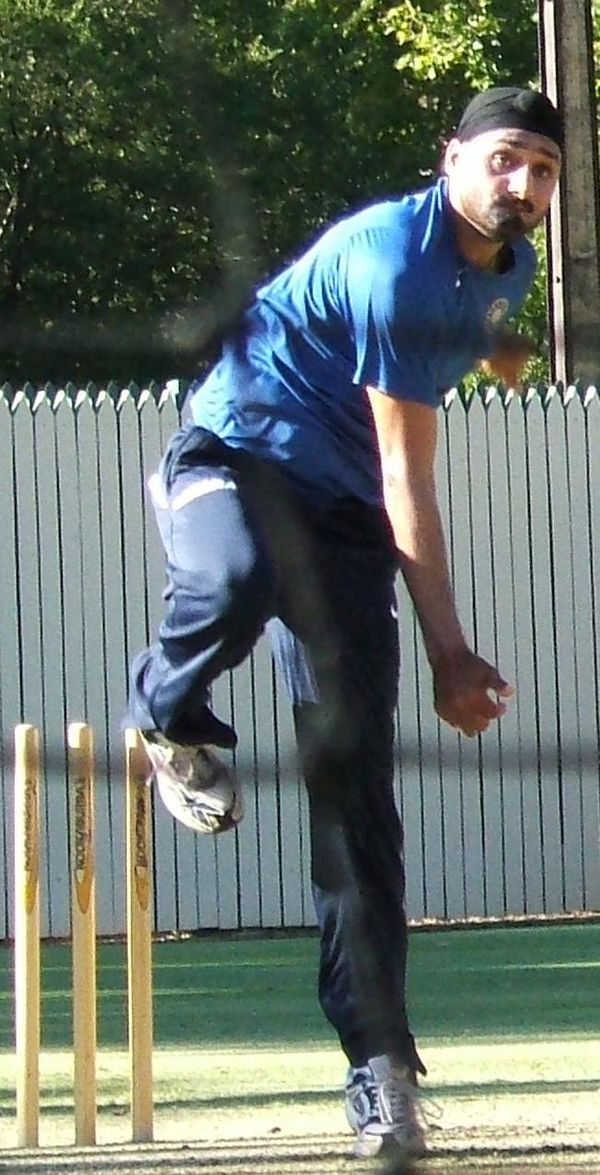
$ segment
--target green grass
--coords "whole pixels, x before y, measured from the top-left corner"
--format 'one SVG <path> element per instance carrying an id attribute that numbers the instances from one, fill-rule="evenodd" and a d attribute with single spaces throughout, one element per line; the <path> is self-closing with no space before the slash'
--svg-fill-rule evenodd
<path id="1" fill-rule="evenodd" d="M 409 1000 L 415 1034 L 430 1043 L 574 1036 L 588 1038 L 600 1035 L 600 923 L 571 923 L 485 929 L 412 932 L 409 971 Z M 158 1047 L 323 1047 L 334 1039 L 322 1017 L 316 1000 L 317 938 L 308 935 L 270 938 L 209 936 L 157 942 L 154 947 L 155 1040 Z M 44 943 L 42 951 L 43 1047 L 68 1049 L 71 1038 L 71 968 L 69 945 Z M 100 1046 L 113 1047 L 126 1043 L 126 953 L 122 943 L 101 943 L 98 952 L 98 1026 Z M 13 1048 L 12 1000 L 12 951 L 0 950 L 0 1050 Z"/>
<path id="2" fill-rule="evenodd" d="M 525 1040 L 538 1035 L 547 1040 L 569 1037 L 589 1038 L 600 1035 L 600 1006 L 596 995 L 600 989 L 600 924 L 570 924 L 564 925 L 515 926 L 492 929 L 427 933 L 413 935 L 410 977 L 410 999 L 415 1032 L 432 1042 Z"/>
<path id="3" fill-rule="evenodd" d="M 598 1131 L 597 1110 L 600 1082 L 600 922 L 412 932 L 409 995 L 413 1028 L 430 1073 L 426 1088 L 443 1107 L 445 1146 L 487 1132 L 486 1136 L 545 1138 L 550 1123 L 562 1147 Z M 157 942 L 154 947 L 155 1079 L 157 1138 L 165 1139 L 292 1137 L 342 1135 L 345 1128 L 340 1093 L 346 1066 L 332 1030 L 321 1015 L 316 996 L 318 942 L 313 934 L 266 938 L 209 936 Z M 67 1143 L 72 1138 L 71 1005 L 70 949 L 67 945 L 43 944 L 42 1138 Z M 126 1044 L 126 961 L 123 943 L 102 943 L 98 951 L 99 1031 L 98 1080 L 101 1141 L 125 1141 L 128 1136 L 128 1074 Z M 11 949 L 0 950 L 0 1148 L 14 1145 L 13 992 Z"/>

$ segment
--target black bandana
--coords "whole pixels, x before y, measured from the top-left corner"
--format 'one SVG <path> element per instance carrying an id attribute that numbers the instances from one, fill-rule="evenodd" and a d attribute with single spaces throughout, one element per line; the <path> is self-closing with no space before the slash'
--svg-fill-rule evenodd
<path id="1" fill-rule="evenodd" d="M 456 131 L 456 137 L 462 141 L 471 139 L 483 132 L 498 128 L 514 128 L 524 130 L 548 137 L 562 148 L 564 135 L 562 119 L 558 111 L 548 98 L 540 92 L 516 87 L 497 87 L 475 95 L 466 107 Z"/>

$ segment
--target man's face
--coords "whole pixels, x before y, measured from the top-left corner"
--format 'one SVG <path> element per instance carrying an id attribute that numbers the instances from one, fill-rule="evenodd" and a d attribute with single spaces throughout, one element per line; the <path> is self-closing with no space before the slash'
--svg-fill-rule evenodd
<path id="1" fill-rule="evenodd" d="M 499 243 L 509 243 L 519 237 L 530 233 L 545 218 L 560 174 L 561 152 L 552 139 L 532 132 L 509 128 L 486 131 L 467 141 L 451 140 L 446 153 L 445 168 L 449 182 L 449 199 L 456 211 L 487 239 Z"/>

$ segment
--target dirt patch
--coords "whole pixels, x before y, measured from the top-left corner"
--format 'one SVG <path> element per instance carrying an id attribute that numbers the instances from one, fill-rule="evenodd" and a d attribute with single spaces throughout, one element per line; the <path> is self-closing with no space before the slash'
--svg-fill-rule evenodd
<path id="1" fill-rule="evenodd" d="M 538 1131 L 516 1140 L 513 1136 L 468 1137 L 463 1133 L 460 1138 L 445 1136 L 443 1142 L 432 1139 L 430 1156 L 417 1164 L 396 1166 L 373 1161 L 367 1164 L 350 1156 L 350 1136 L 314 1136 L 279 1139 L 271 1137 L 214 1143 L 160 1143 L 150 1146 L 106 1146 L 93 1149 L 67 1148 L 48 1148 L 35 1151 L 5 1151 L 0 1154 L 0 1172 L 12 1175 L 146 1175 L 187 1175 L 195 1169 L 213 1175 L 332 1175 L 460 1175 L 544 1175 L 600 1175 L 600 1137 L 595 1145 L 576 1134 L 553 1145 Z"/>

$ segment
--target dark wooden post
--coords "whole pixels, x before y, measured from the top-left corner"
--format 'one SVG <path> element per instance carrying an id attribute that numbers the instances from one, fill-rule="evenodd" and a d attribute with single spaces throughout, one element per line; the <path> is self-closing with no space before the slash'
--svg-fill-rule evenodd
<path id="1" fill-rule="evenodd" d="M 552 378 L 566 384 L 579 379 L 585 384 L 600 384 L 600 211 L 597 110 L 594 87 L 594 68 L 591 0 L 539 0 L 540 68 L 543 89 L 564 113 L 566 136 L 562 180 L 549 217 L 548 240 L 549 281 L 548 288 L 552 362 Z"/>

